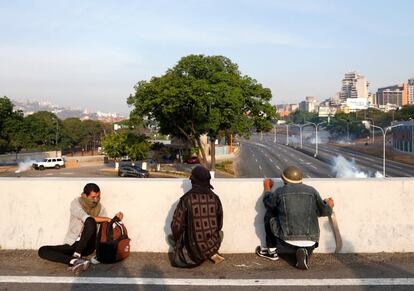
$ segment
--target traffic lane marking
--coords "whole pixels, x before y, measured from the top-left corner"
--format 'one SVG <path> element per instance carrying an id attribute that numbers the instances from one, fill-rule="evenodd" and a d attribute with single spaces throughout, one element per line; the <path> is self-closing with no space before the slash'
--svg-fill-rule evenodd
<path id="1" fill-rule="evenodd" d="M 165 278 L 113 277 L 63 277 L 41 276 L 0 276 L 0 283 L 44 284 L 87 284 L 136 285 L 191 286 L 394 286 L 398 285 L 403 286 L 410 286 L 414 285 L 414 278 L 350 278 L 328 279 L 237 279 L 197 279 Z"/>

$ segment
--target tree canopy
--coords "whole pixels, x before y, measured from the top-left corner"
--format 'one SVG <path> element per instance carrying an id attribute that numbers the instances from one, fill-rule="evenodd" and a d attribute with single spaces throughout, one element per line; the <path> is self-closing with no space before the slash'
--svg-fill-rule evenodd
<path id="1" fill-rule="evenodd" d="M 160 77 L 152 77 L 150 81 L 139 81 L 135 87 L 135 93 L 128 98 L 128 104 L 134 107 L 130 116 L 130 120 L 137 120 L 149 124 L 157 125 L 161 133 L 185 139 L 193 146 L 199 146 L 206 166 L 206 156 L 199 139 L 201 135 L 208 134 L 211 141 L 215 140 L 222 131 L 228 131 L 242 135 L 250 135 L 253 126 L 260 130 L 268 130 L 272 128 L 271 121 L 275 116 L 276 112 L 269 103 L 272 96 L 270 91 L 252 78 L 241 74 L 236 64 L 226 57 L 219 56 L 190 55 L 182 58 L 173 68 L 168 69 L 166 73 Z M 212 150 L 212 166 L 214 167 L 214 154 Z M 214 141 L 212 145 L 214 149 Z"/>

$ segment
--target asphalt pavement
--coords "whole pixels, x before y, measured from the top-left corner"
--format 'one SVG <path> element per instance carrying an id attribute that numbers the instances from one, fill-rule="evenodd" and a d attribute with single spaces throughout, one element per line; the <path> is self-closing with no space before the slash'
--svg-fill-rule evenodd
<path id="1" fill-rule="evenodd" d="M 40 259 L 35 251 L 8 251 L 2 250 L 0 254 L 0 290 L 276 290 L 414 290 L 414 253 L 394 254 L 315 254 L 311 257 L 309 270 L 299 270 L 294 267 L 294 258 L 285 257 L 275 261 L 271 261 L 258 257 L 254 254 L 224 254 L 225 261 L 217 265 L 208 261 L 193 269 L 179 269 L 171 267 L 167 253 L 131 253 L 130 257 L 120 263 L 105 265 L 101 264 L 92 266 L 77 277 L 67 270 L 65 265 L 51 262 Z"/>
<path id="2" fill-rule="evenodd" d="M 286 145 L 286 136 L 278 135 L 275 143 L 273 135 L 262 135 L 257 134 L 252 136 L 249 140 L 242 140 L 240 152 L 235 164 L 237 176 L 248 178 L 279 177 L 286 166 L 293 165 L 301 168 L 304 172 L 305 177 L 318 178 L 333 178 L 341 175 L 340 168 L 344 165 L 339 165 L 335 166 L 335 160 L 340 156 L 344 157 L 349 163 L 349 171 L 365 173 L 369 177 L 381 176 L 383 172 L 383 159 L 373 156 L 346 149 L 333 146 L 329 144 L 318 144 L 318 156 L 314 158 L 315 150 L 315 144 L 308 144 L 304 139 L 301 150 L 300 143 L 296 140 L 295 142 L 289 141 L 289 145 Z M 397 162 L 386 160 L 386 177 L 414 177 L 414 166 Z"/>

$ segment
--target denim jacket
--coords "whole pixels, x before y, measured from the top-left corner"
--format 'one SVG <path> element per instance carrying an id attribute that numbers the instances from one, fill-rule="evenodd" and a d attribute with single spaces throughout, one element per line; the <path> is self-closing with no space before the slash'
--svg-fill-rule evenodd
<path id="1" fill-rule="evenodd" d="M 317 190 L 310 186 L 303 184 L 289 184 L 276 189 L 274 192 L 265 192 L 263 201 L 267 211 L 266 217 L 271 217 L 269 223 L 273 234 L 277 237 L 283 240 L 309 240 L 318 242 L 320 234 L 318 221 L 318 217 L 323 216 L 328 216 L 332 214 L 332 208 L 325 202 L 321 198 Z"/>

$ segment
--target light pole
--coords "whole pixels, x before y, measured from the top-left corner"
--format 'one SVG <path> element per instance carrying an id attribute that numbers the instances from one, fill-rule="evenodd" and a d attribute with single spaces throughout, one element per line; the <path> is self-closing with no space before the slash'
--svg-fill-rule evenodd
<path id="1" fill-rule="evenodd" d="M 368 120 L 372 122 L 372 124 L 373 128 L 379 128 L 377 127 L 379 126 L 375 126 L 374 120 L 370 118 L 365 118 L 365 120 Z M 373 142 L 372 142 L 374 145 L 375 141 L 375 130 L 373 129 L 372 132 L 372 138 Z M 367 129 L 369 129 L 368 127 Z"/>
<path id="2" fill-rule="evenodd" d="M 274 128 L 274 138 L 273 143 L 276 143 L 277 135 L 277 125 L 275 125 Z"/>
<path id="3" fill-rule="evenodd" d="M 391 126 L 385 128 L 385 132 L 384 129 L 378 126 L 371 124 L 367 121 L 362 121 L 363 124 L 367 127 L 371 126 L 372 127 L 380 129 L 383 135 L 383 177 L 385 178 L 386 173 L 385 168 L 385 153 L 386 137 L 387 131 L 393 128 L 398 127 L 403 125 L 404 124 L 399 124 Z M 368 124 L 369 126 L 366 125 Z"/>
<path id="4" fill-rule="evenodd" d="M 318 127 L 323 124 L 328 122 L 326 121 L 324 121 L 317 124 L 312 122 L 307 122 L 305 125 L 311 124 L 315 126 L 316 136 L 315 134 L 316 140 L 315 139 L 316 147 L 314 156 L 315 158 L 318 154 Z"/>
<path id="5" fill-rule="evenodd" d="M 52 118 L 56 121 L 56 128 L 55 143 L 56 150 L 55 154 L 57 158 L 58 144 L 58 131 L 59 129 L 58 124 L 59 126 L 58 122 L 58 118 L 54 119 L 56 118 Z"/>
<path id="6" fill-rule="evenodd" d="M 348 143 L 350 141 L 349 128 L 350 121 L 348 120 L 343 119 L 339 119 L 337 120 L 344 121 L 345 121 L 347 126 L 347 139 Z"/>
<path id="7" fill-rule="evenodd" d="M 302 128 L 307 124 L 291 124 L 291 125 L 299 127 L 300 131 L 300 145 L 301 149 L 303 148 L 302 135 Z"/>
<path id="8" fill-rule="evenodd" d="M 286 128 L 286 145 L 290 144 L 289 143 L 288 135 L 289 131 L 289 125 L 287 124 L 285 124 Z"/>

